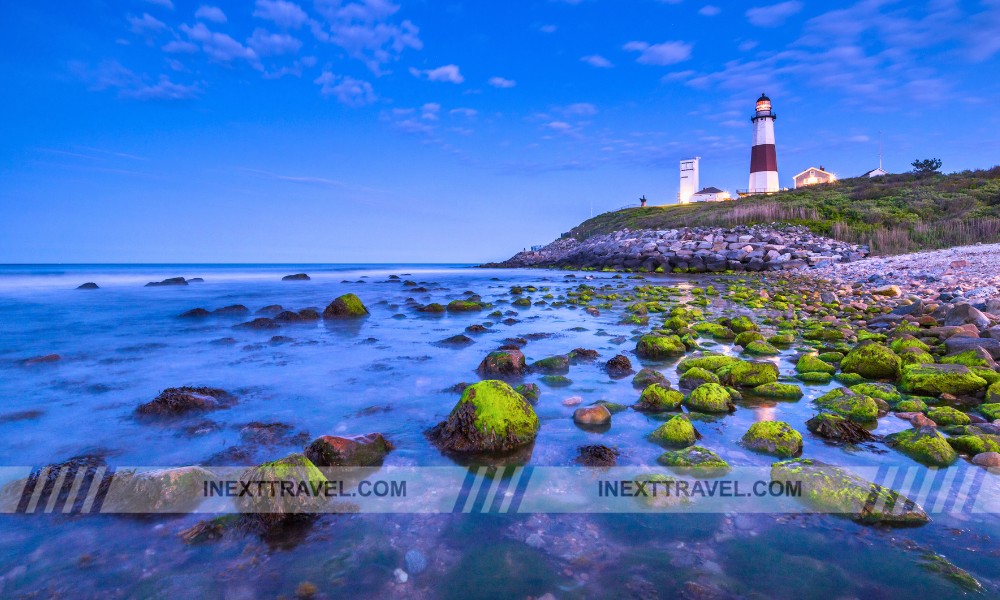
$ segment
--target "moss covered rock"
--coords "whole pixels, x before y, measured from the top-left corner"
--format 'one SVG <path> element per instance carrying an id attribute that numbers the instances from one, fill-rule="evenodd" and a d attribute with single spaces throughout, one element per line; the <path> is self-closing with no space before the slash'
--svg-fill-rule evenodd
<path id="1" fill-rule="evenodd" d="M 803 446 L 802 435 L 787 423 L 778 421 L 761 421 L 753 424 L 742 438 L 742 444 L 748 449 L 785 458 L 796 456 L 801 453 Z"/>
<path id="2" fill-rule="evenodd" d="M 635 410 L 643 412 L 658 412 L 679 410 L 684 398 L 682 393 L 660 384 L 651 384 L 645 388 L 641 394 L 639 399 L 633 407 Z"/>
<path id="3" fill-rule="evenodd" d="M 966 350 L 945 356 L 941 360 L 941 364 L 957 364 L 969 367 L 980 367 L 993 368 L 996 364 L 989 353 L 981 348 L 975 348 Z"/>
<path id="4" fill-rule="evenodd" d="M 771 362 L 759 362 L 739 361 L 721 369 L 717 372 L 722 382 L 731 385 L 739 387 L 754 387 L 768 383 L 777 382 L 779 374 L 778 367 Z"/>
<path id="5" fill-rule="evenodd" d="M 775 356 L 781 353 L 779 349 L 764 341 L 758 341 L 751 341 L 747 346 L 745 346 L 743 351 L 744 353 L 756 356 Z"/>
<path id="6" fill-rule="evenodd" d="M 715 323 L 707 322 L 695 323 L 691 328 L 701 334 L 707 335 L 718 340 L 733 340 L 736 335 L 734 331 L 726 327 Z"/>
<path id="7" fill-rule="evenodd" d="M 692 446 L 679 450 L 665 452 L 658 457 L 658 462 L 686 475 L 698 477 L 719 477 L 729 472 L 730 466 L 724 460 L 711 450 L 698 446 Z"/>
<path id="8" fill-rule="evenodd" d="M 933 427 L 922 427 L 903 431 L 888 435 L 885 439 L 888 444 L 913 459 L 925 465 L 943 467 L 951 465 L 957 458 L 957 454 L 944 437 Z"/>
<path id="9" fill-rule="evenodd" d="M 837 388 L 821 396 L 815 400 L 816 406 L 848 418 L 854 421 L 863 422 L 876 420 L 879 413 L 879 407 L 873 398 L 857 394 L 848 388 Z"/>
<path id="10" fill-rule="evenodd" d="M 675 335 L 666 335 L 648 334 L 642 336 L 638 342 L 635 350 L 637 357 L 655 360 L 661 360 L 683 355 L 687 350 L 680 338 Z"/>
<path id="11" fill-rule="evenodd" d="M 887 379 L 894 380 L 898 379 L 901 369 L 901 360 L 891 349 L 881 344 L 873 342 L 860 344 L 848 353 L 841 362 L 841 371 L 858 374 L 869 379 Z"/>
<path id="12" fill-rule="evenodd" d="M 985 403 L 990 404 L 1000 404 L 1000 380 L 990 385 L 987 390 L 985 396 Z M 999 416 L 994 418 L 1000 418 Z"/>
<path id="13" fill-rule="evenodd" d="M 698 367 L 694 367 L 684 372 L 681 376 L 679 382 L 679 387 L 683 390 L 692 390 L 704 383 L 719 383 L 720 379 L 716 374 L 708 370 Z"/>
<path id="14" fill-rule="evenodd" d="M 967 425 L 971 423 L 970 417 L 964 413 L 954 408 L 946 406 L 932 408 L 927 414 L 928 417 L 940 426 L 963 425 Z"/>
<path id="15" fill-rule="evenodd" d="M 363 435 L 349 436 L 321 436 L 309 444 L 305 450 L 305 456 L 318 467 L 362 467 L 381 466 L 386 455 L 394 449 L 394 445 L 390 442 L 380 433 L 372 433 Z"/>
<path id="16" fill-rule="evenodd" d="M 824 361 L 813 355 L 803 355 L 798 360 L 795 368 L 798 373 L 813 373 L 817 372 L 830 374 L 832 376 L 836 371 L 836 367 Z"/>
<path id="17" fill-rule="evenodd" d="M 650 440 L 665 446 L 681 448 L 693 445 L 701 436 L 691 423 L 687 415 L 681 414 L 673 417 L 669 420 L 661 425 L 650 434 Z"/>
<path id="18" fill-rule="evenodd" d="M 516 392 L 522 395 L 526 400 L 532 404 L 536 404 L 538 402 L 540 395 L 540 387 L 534 383 L 519 384 L 514 388 Z"/>
<path id="19" fill-rule="evenodd" d="M 766 338 L 761 334 L 755 331 L 749 331 L 738 334 L 734 340 L 734 344 L 745 347 L 749 344 L 755 341 L 762 341 L 766 342 Z"/>
<path id="20" fill-rule="evenodd" d="M 778 462 L 771 466 L 771 481 L 794 483 L 801 482 L 801 500 L 819 511 L 843 516 L 864 524 L 878 524 L 900 526 L 920 525 L 931 521 L 925 511 L 917 504 L 893 490 L 868 481 L 844 469 L 815 460 L 799 458 Z"/>
<path id="21" fill-rule="evenodd" d="M 982 390 L 986 387 L 987 382 L 963 365 L 951 365 L 930 364 L 926 365 L 913 365 L 906 367 L 903 371 L 899 386 L 902 391 L 909 393 L 935 395 L 946 393 L 955 395 L 974 394 Z"/>
<path id="22" fill-rule="evenodd" d="M 794 384 L 773 382 L 771 383 L 763 384 L 752 389 L 752 394 L 761 397 L 780 399 L 799 399 L 803 396 L 803 392 L 801 388 Z"/>
<path id="23" fill-rule="evenodd" d="M 731 320 L 729 326 L 730 329 L 738 334 L 740 333 L 752 331 L 759 331 L 759 327 L 747 316 L 739 316 Z"/>
<path id="24" fill-rule="evenodd" d="M 677 368 L 678 373 L 683 373 L 692 368 L 699 367 L 710 371 L 715 372 L 724 367 L 740 362 L 741 359 L 731 356 L 707 353 L 700 356 L 692 356 L 684 358 L 678 363 Z"/>
<path id="25" fill-rule="evenodd" d="M 808 372 L 804 373 L 797 373 L 795 378 L 806 383 L 815 384 L 826 384 L 831 382 L 833 378 L 832 374 L 819 372 Z"/>
<path id="26" fill-rule="evenodd" d="M 795 342 L 795 338 L 793 334 L 778 334 L 767 338 L 768 343 L 778 347 L 786 347 L 790 346 Z"/>
<path id="27" fill-rule="evenodd" d="M 327 498 L 323 493 L 313 493 L 313 489 L 322 491 L 327 481 L 323 473 L 303 454 L 297 453 L 276 461 L 266 463 L 247 470 L 240 476 L 240 480 L 258 489 L 263 489 L 266 493 L 239 496 L 236 500 L 237 509 L 242 513 L 241 522 L 246 526 L 266 530 L 292 520 L 307 518 L 312 514 L 320 512 Z M 280 486 L 290 483 L 297 492 L 293 495 L 266 492 L 270 489 L 278 490 Z"/>
<path id="28" fill-rule="evenodd" d="M 957 452 L 972 456 L 986 452 L 1000 452 L 1000 436 L 978 435 L 962 435 L 946 439 L 948 442 Z"/>
<path id="29" fill-rule="evenodd" d="M 980 405 L 978 409 L 983 416 L 992 421 L 1000 419 L 1000 401 L 995 403 L 988 403 Z"/>
<path id="30" fill-rule="evenodd" d="M 709 413 L 726 413 L 735 411 L 735 405 L 730 394 L 726 388 L 719 384 L 715 383 L 704 383 L 697 388 L 686 398 L 685 403 L 691 411 L 695 411 Z"/>
<path id="31" fill-rule="evenodd" d="M 483 310 L 484 306 L 483 303 L 466 300 L 456 299 L 448 303 L 447 307 L 447 311 L 452 312 L 471 312 Z"/>
<path id="32" fill-rule="evenodd" d="M 369 315 L 369 311 L 358 297 L 355 294 L 349 293 L 341 296 L 332 301 L 324 310 L 322 314 L 324 319 L 353 318 L 365 317 Z"/>
<path id="33" fill-rule="evenodd" d="M 464 391 L 461 398 L 446 420 L 431 430 L 429 436 L 434 443 L 445 450 L 466 453 L 493 452 L 507 452 L 532 443 L 540 426 L 537 416 L 527 401 L 506 383 L 496 380 L 487 380 L 468 386 Z"/>
<path id="34" fill-rule="evenodd" d="M 863 383 L 850 386 L 851 390 L 858 394 L 870 396 L 874 398 L 883 400 L 889 403 L 895 403 L 901 400 L 902 396 L 892 384 L 882 383 Z"/>
<path id="35" fill-rule="evenodd" d="M 865 382 L 867 379 L 855 373 L 845 373 L 841 372 L 834 375 L 834 379 L 845 386 L 849 386 Z"/>
<path id="36" fill-rule="evenodd" d="M 896 412 L 924 412 L 928 409 L 928 405 L 924 401 L 917 398 L 910 398 L 899 402 L 893 407 Z"/>

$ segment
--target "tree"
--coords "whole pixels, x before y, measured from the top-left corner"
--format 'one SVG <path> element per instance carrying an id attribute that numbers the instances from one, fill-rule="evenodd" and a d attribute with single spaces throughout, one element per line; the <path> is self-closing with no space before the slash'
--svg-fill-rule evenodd
<path id="1" fill-rule="evenodd" d="M 916 160 L 911 163 L 914 173 L 922 175 L 939 173 L 939 170 L 942 165 L 942 160 L 935 158 L 932 159 Z"/>

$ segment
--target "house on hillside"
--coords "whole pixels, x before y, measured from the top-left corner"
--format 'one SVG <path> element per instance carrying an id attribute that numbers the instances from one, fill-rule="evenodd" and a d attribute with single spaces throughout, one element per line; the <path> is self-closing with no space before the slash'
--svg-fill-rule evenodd
<path id="1" fill-rule="evenodd" d="M 868 171 L 861 176 L 872 178 L 886 175 L 889 173 L 880 166 L 881 167 Z"/>
<path id="2" fill-rule="evenodd" d="M 732 200 L 730 193 L 714 187 L 706 187 L 697 192 L 690 197 L 690 202 L 714 202 Z"/>
<path id="3" fill-rule="evenodd" d="M 807 186 L 833 182 L 836 181 L 836 176 L 829 172 L 825 171 L 825 167 L 821 166 L 819 168 L 811 167 L 798 174 L 793 177 L 795 189 Z"/>

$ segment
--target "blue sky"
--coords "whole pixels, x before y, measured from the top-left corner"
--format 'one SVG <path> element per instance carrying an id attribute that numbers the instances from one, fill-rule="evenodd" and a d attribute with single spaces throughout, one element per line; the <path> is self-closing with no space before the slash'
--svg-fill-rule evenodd
<path id="1" fill-rule="evenodd" d="M 228 2 L 174 0 L 36 1 L 5 5 L 0 38 L 0 262 L 471 262 L 503 258 L 530 244 L 548 242 L 590 215 L 632 204 L 643 193 L 655 204 L 675 201 L 679 159 L 701 155 L 702 184 L 733 190 L 747 186 L 753 103 L 763 90 L 773 99 L 781 183 L 807 167 L 821 165 L 845 177 L 877 167 L 879 130 L 883 132 L 886 169 L 903 172 L 914 158 L 940 157 L 946 172 L 1000 164 L 1000 0 L 712 2 L 696 0 L 544 0 L 495 3 L 436 0 L 267 0 Z"/>

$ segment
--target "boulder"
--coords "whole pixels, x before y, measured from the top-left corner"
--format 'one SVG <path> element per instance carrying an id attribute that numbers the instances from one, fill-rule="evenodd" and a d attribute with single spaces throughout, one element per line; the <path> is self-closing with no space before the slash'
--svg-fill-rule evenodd
<path id="1" fill-rule="evenodd" d="M 523 353 L 519 350 L 515 348 L 502 349 L 489 353 L 478 366 L 477 371 L 481 376 L 488 377 L 496 376 L 507 377 L 515 377 L 523 375 L 527 370 Z"/>
<path id="2" fill-rule="evenodd" d="M 790 400 L 798 400 L 804 395 L 802 389 L 794 384 L 774 382 L 764 384 L 754 387 L 751 391 L 752 394 L 759 397 Z"/>
<path id="3" fill-rule="evenodd" d="M 721 368 L 717 371 L 722 383 L 738 387 L 755 387 L 768 383 L 777 382 L 779 375 L 778 367 L 772 362 L 757 362 L 739 361 Z"/>
<path id="4" fill-rule="evenodd" d="M 795 368 L 798 373 L 812 373 L 816 372 L 832 374 L 836 373 L 836 367 L 824 361 L 813 355 L 806 355 L 800 356 Z"/>
<path id="5" fill-rule="evenodd" d="M 76 289 L 83 290 L 88 290 L 99 289 L 99 287 L 96 283 L 92 282 L 87 282 L 78 286 Z"/>
<path id="6" fill-rule="evenodd" d="M 540 426 L 538 418 L 529 403 L 505 382 L 494 380 L 485 380 L 467 387 L 446 420 L 434 427 L 429 433 L 430 440 L 444 450 L 462 453 L 509 452 L 532 443 Z"/>
<path id="7" fill-rule="evenodd" d="M 239 495 L 235 500 L 237 509 L 242 513 L 240 521 L 244 528 L 264 532 L 292 521 L 310 519 L 313 514 L 321 512 L 327 498 L 323 491 L 327 483 L 326 476 L 303 454 L 297 453 L 276 461 L 265 463 L 247 470 L 240 477 L 240 481 L 249 486 L 251 493 Z M 294 490 L 294 494 L 272 492 L 290 484 Z"/>
<path id="8" fill-rule="evenodd" d="M 211 314 L 209 311 L 203 308 L 195 308 L 184 312 L 179 315 L 180 318 L 202 318 L 210 316 Z"/>
<path id="9" fill-rule="evenodd" d="M 751 450 L 786 458 L 792 457 L 801 454 L 803 447 L 802 435 L 787 423 L 779 421 L 761 421 L 753 424 L 742 438 L 742 445 Z"/>
<path id="10" fill-rule="evenodd" d="M 565 374 L 569 372 L 570 361 L 568 356 L 556 355 L 536 361 L 530 366 L 533 371 L 549 374 Z"/>
<path id="11" fill-rule="evenodd" d="M 625 355 L 617 355 L 605 363 L 605 370 L 611 378 L 622 378 L 634 373 L 630 360 Z"/>
<path id="12" fill-rule="evenodd" d="M 573 421 L 578 425 L 586 427 L 598 427 L 611 425 L 611 412 L 604 405 L 593 405 L 595 406 L 582 407 L 575 410 L 573 414 Z"/>
<path id="13" fill-rule="evenodd" d="M 741 362 L 739 358 L 731 356 L 719 354 L 706 353 L 698 356 L 692 356 L 686 357 L 679 362 L 677 366 L 678 373 L 683 373 L 688 370 L 696 367 L 703 368 L 710 371 L 715 372 L 724 367 L 730 366 L 736 363 Z"/>
<path id="14" fill-rule="evenodd" d="M 714 373 L 700 367 L 695 367 L 687 370 L 681 375 L 679 382 L 680 389 L 688 391 L 695 389 L 704 383 L 720 383 L 719 377 Z"/>
<path id="15" fill-rule="evenodd" d="M 581 465 L 591 467 L 608 467 L 616 465 L 619 452 L 617 449 L 602 445 L 588 445 L 579 447 L 576 462 Z"/>
<path id="16" fill-rule="evenodd" d="M 287 275 L 282 277 L 282 281 L 307 281 L 311 279 L 309 275 L 305 273 L 300 273 L 296 274 Z"/>
<path id="17" fill-rule="evenodd" d="M 139 471 L 134 469 L 118 470 L 114 473 L 114 480 L 102 504 L 102 511 L 109 513 L 152 514 L 175 513 L 187 513 L 193 511 L 204 499 L 204 482 L 215 480 L 215 476 L 207 470 L 194 466 L 161 470 Z"/>
<path id="18" fill-rule="evenodd" d="M 980 311 L 968 303 L 959 303 L 952 307 L 945 316 L 944 323 L 945 326 L 959 326 L 967 324 L 974 324 L 978 330 L 984 330 L 990 327 L 990 319 Z"/>
<path id="19" fill-rule="evenodd" d="M 928 523 L 930 519 L 924 510 L 911 500 L 890 489 L 868 481 L 844 469 L 815 460 L 798 458 L 774 463 L 771 469 L 771 481 L 794 483 L 801 482 L 801 500 L 819 511 L 844 516 L 860 523 L 896 526 L 911 526 Z"/>
<path id="20" fill-rule="evenodd" d="M 207 387 L 185 387 L 167 388 L 151 401 L 140 405 L 136 410 L 137 414 L 147 416 L 177 416 L 194 412 L 203 412 L 228 408 L 236 403 L 236 398 L 224 390 Z"/>
<path id="21" fill-rule="evenodd" d="M 175 286 L 186 286 L 189 282 L 182 277 L 173 277 L 157 282 L 149 282 L 143 287 Z"/>
<path id="22" fill-rule="evenodd" d="M 341 296 L 332 301 L 324 310 L 322 314 L 324 319 L 356 318 L 368 316 L 370 314 L 368 310 L 359 298 L 355 294 L 349 293 Z"/>
<path id="23" fill-rule="evenodd" d="M 633 387 L 643 389 L 652 384 L 657 383 L 669 388 L 670 384 L 669 380 L 660 372 L 654 369 L 648 368 L 642 368 L 635 376 L 632 380 Z"/>
<path id="24" fill-rule="evenodd" d="M 720 477 L 730 471 L 730 466 L 724 460 L 711 450 L 700 446 L 691 446 L 683 449 L 665 452 L 658 457 L 658 462 L 686 475 L 697 477 Z"/>
<path id="25" fill-rule="evenodd" d="M 873 398 L 858 394 L 848 388 L 841 387 L 832 390 L 814 400 L 817 406 L 857 422 L 865 422 L 877 420 L 880 408 Z"/>
<path id="26" fill-rule="evenodd" d="M 984 453 L 978 454 L 972 458 L 971 462 L 975 465 L 990 468 L 1000 468 L 1000 453 L 996 452 L 986 452 Z"/>
<path id="27" fill-rule="evenodd" d="M 306 457 L 318 467 L 366 467 L 381 466 L 386 455 L 396 447 L 380 433 L 370 433 L 361 435 L 349 436 L 322 436 L 311 442 L 304 451 Z"/>
<path id="28" fill-rule="evenodd" d="M 861 442 L 874 440 L 874 436 L 863 427 L 841 415 L 829 413 L 820 413 L 806 422 L 807 430 L 823 438 L 829 440 L 854 444 Z"/>
<path id="29" fill-rule="evenodd" d="M 514 388 L 516 392 L 520 394 L 531 404 L 537 404 L 540 396 L 540 389 L 538 385 L 534 383 L 519 384 Z"/>
<path id="30" fill-rule="evenodd" d="M 655 360 L 662 360 L 683 355 L 686 351 L 686 347 L 678 336 L 674 335 L 666 335 L 648 334 L 642 336 L 638 342 L 635 350 L 637 357 Z"/>

